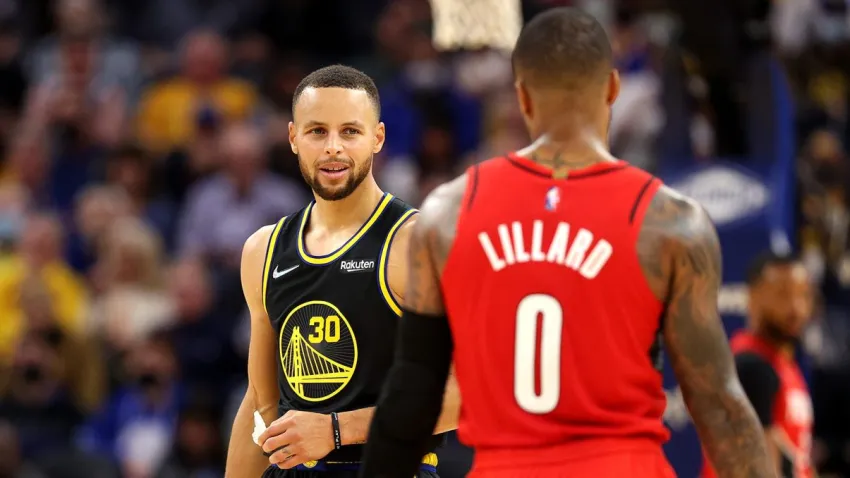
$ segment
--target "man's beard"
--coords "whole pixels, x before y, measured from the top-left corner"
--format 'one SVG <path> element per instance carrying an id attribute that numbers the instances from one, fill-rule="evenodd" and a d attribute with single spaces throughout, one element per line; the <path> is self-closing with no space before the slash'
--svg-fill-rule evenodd
<path id="1" fill-rule="evenodd" d="M 800 341 L 799 337 L 785 332 L 783 329 L 775 325 L 773 321 L 768 320 L 763 324 L 761 326 L 762 334 L 768 339 L 773 342 L 780 345 L 795 345 Z"/>
<path id="2" fill-rule="evenodd" d="M 370 155 L 366 163 L 359 168 L 354 165 L 351 168 L 352 172 L 341 187 L 328 188 L 322 185 L 319 178 L 321 172 L 318 167 L 311 177 L 308 170 L 306 170 L 300 157 L 298 162 L 300 171 L 305 181 L 315 193 L 324 200 L 329 201 L 336 201 L 344 199 L 354 192 L 361 183 L 366 179 L 372 166 L 373 156 Z"/>

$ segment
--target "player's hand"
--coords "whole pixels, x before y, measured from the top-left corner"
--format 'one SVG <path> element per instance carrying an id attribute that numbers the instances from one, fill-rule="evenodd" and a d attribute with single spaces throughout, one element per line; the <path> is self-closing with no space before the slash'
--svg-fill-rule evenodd
<path id="1" fill-rule="evenodd" d="M 289 469 L 309 461 L 323 459 L 334 447 L 333 432 L 330 415 L 299 411 L 290 411 L 272 423 L 260 436 L 258 440 L 265 452 L 270 455 L 269 462 L 283 469 Z"/>

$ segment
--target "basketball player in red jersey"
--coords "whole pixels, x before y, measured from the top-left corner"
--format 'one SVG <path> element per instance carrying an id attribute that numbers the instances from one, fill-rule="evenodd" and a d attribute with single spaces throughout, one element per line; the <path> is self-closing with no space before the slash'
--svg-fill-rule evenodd
<path id="1" fill-rule="evenodd" d="M 748 274 L 749 296 L 749 327 L 734 336 L 731 343 L 740 380 L 764 428 L 769 454 L 779 477 L 810 478 L 816 476 L 811 461 L 812 406 L 808 389 L 798 365 L 794 359 L 794 350 L 801 333 L 811 316 L 813 307 L 813 298 L 808 275 L 802 263 L 795 258 L 767 253 L 756 259 Z M 707 461 L 702 477 L 709 478 L 717 476 Z"/>
<path id="2" fill-rule="evenodd" d="M 476 449 L 471 477 L 585 477 L 602 478 L 674 476 L 661 449 L 669 434 L 661 422 L 665 405 L 659 361 L 659 347 L 665 344 L 687 405 L 712 462 L 722 478 L 774 476 L 757 416 L 742 390 L 717 309 L 721 261 L 717 236 L 711 221 L 697 204 L 669 189 L 647 173 L 609 156 L 606 143 L 611 106 L 618 94 L 619 78 L 612 65 L 611 47 L 602 27 L 590 16 L 572 8 L 554 8 L 532 19 L 520 34 L 512 58 L 519 102 L 533 144 L 518 152 L 473 166 L 461 177 L 438 188 L 426 200 L 411 236 L 408 284 L 395 359 L 371 425 L 362 478 L 411 477 L 440 410 L 443 387 L 453 357 L 461 397 L 460 440 Z"/>

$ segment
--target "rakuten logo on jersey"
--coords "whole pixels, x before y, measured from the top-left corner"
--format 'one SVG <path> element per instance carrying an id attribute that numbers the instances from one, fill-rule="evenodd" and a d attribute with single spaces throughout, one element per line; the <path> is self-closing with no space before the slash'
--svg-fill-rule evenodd
<path id="1" fill-rule="evenodd" d="M 344 272 L 360 272 L 373 270 L 375 267 L 375 261 L 367 260 L 349 260 L 347 261 L 342 261 L 340 270 Z"/>

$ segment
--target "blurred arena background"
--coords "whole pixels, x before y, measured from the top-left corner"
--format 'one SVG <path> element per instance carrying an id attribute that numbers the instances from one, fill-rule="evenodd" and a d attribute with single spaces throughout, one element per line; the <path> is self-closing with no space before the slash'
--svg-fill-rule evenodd
<path id="1" fill-rule="evenodd" d="M 341 61 L 364 70 L 378 82 L 389 139 L 375 166 L 379 185 L 412 203 L 470 163 L 522 146 L 527 140 L 513 95 L 510 65 L 504 53 L 494 50 L 441 52 L 433 48 L 431 8 L 427 0 L 0 0 L 0 478 L 130 477 L 141 478 L 221 477 L 230 423 L 245 389 L 248 322 L 237 274 L 242 243 L 252 231 L 300 208 L 309 197 L 286 139 L 291 96 L 301 77 L 316 67 Z M 611 128 L 611 145 L 616 155 L 651 171 L 704 204 L 719 228 L 724 254 L 724 286 L 720 306 L 730 330 L 741 326 L 746 305 L 743 269 L 750 258 L 766 248 L 799 251 L 820 286 L 818 315 L 798 352 L 814 392 L 816 443 L 813 458 L 824 476 L 850 476 L 850 196 L 848 94 L 850 22 L 847 0 L 522 0 L 524 19 L 550 6 L 570 4 L 591 10 L 609 29 L 624 83 Z M 696 477 L 701 459 L 695 435 L 668 369 L 665 380 L 669 401 L 665 420 L 673 431 L 667 454 L 681 477 Z M 463 477 L 471 455 L 454 442 L 439 457 L 443 478 Z"/>

